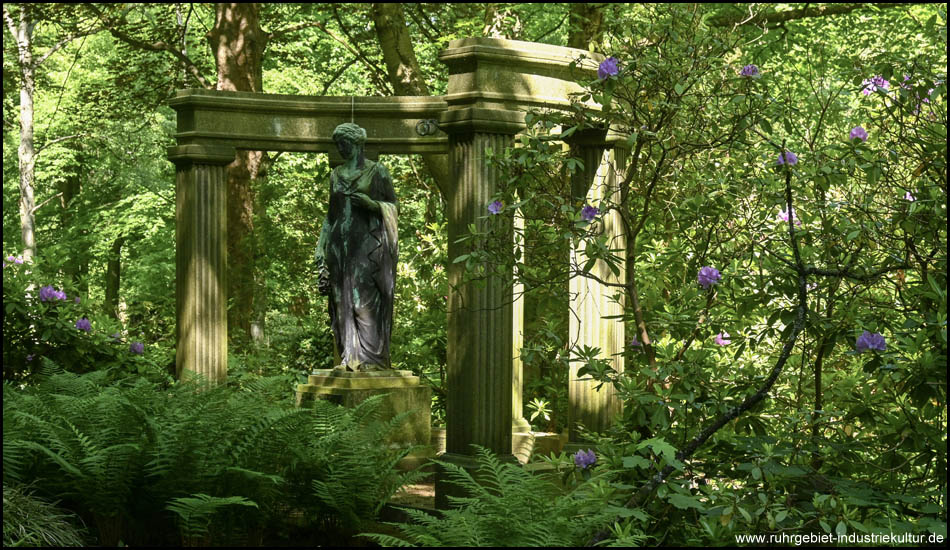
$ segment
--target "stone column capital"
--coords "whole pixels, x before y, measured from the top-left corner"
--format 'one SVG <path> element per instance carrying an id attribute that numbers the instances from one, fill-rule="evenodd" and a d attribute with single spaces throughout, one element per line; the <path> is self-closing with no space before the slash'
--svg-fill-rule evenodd
<path id="1" fill-rule="evenodd" d="M 216 165 L 227 165 L 234 161 L 236 153 L 236 148 L 228 146 L 196 144 L 187 144 L 170 147 L 167 150 L 167 155 L 169 160 L 177 165 L 197 164 Z"/>

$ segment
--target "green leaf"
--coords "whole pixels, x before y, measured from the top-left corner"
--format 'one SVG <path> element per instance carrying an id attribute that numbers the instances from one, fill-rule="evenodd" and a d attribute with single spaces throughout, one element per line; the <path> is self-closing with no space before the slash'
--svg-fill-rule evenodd
<path id="1" fill-rule="evenodd" d="M 836 534 L 840 537 L 842 537 L 847 534 L 847 526 L 843 520 L 840 520 L 837 524 L 835 530 Z"/>
<path id="2" fill-rule="evenodd" d="M 691 508 L 702 511 L 706 509 L 699 503 L 695 497 L 678 494 L 674 494 L 669 497 L 669 502 L 679 509 L 684 510 Z"/>

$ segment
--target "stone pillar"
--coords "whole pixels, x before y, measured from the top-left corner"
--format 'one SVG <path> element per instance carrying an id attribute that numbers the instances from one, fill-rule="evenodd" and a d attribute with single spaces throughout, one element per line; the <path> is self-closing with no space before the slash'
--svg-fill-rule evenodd
<path id="1" fill-rule="evenodd" d="M 226 250 L 227 220 L 226 166 L 234 160 L 235 149 L 227 147 L 211 147 L 192 144 L 170 148 L 168 156 L 176 165 L 176 293 L 177 327 L 176 372 L 178 377 L 191 373 L 213 382 L 224 381 L 227 375 L 227 258 Z"/>
<path id="2" fill-rule="evenodd" d="M 582 159 L 585 168 L 572 176 L 572 192 L 576 203 L 600 207 L 600 213 L 591 224 L 597 234 L 607 236 L 609 249 L 619 249 L 619 274 L 614 274 L 605 261 L 598 260 L 589 272 L 601 281 L 573 273 L 569 284 L 571 313 L 569 327 L 569 336 L 572 350 L 587 346 L 600 348 L 599 357 L 610 361 L 613 369 L 623 373 L 624 357 L 623 289 L 599 282 L 622 284 L 626 281 L 623 257 L 625 253 L 625 238 L 621 215 L 615 210 L 607 210 L 603 201 L 620 203 L 618 182 L 622 177 L 626 161 L 626 150 L 607 143 L 605 131 L 586 131 L 571 140 L 573 155 Z M 569 443 L 579 443 L 578 422 L 591 431 L 603 431 L 608 427 L 612 418 L 621 411 L 622 405 L 610 383 L 602 385 L 588 377 L 577 376 L 581 363 L 571 363 L 568 388 L 569 410 Z M 582 242 L 579 247 L 572 250 L 571 265 L 573 269 L 583 269 L 588 259 Z"/>
<path id="3" fill-rule="evenodd" d="M 482 284 L 464 284 L 463 265 L 452 260 L 466 253 L 468 244 L 455 242 L 467 234 L 470 223 L 483 229 L 491 224 L 498 239 L 512 243 L 513 218 L 509 215 L 488 216 L 487 206 L 505 179 L 485 161 L 487 149 L 499 154 L 513 144 L 513 136 L 524 128 L 524 112 L 532 108 L 570 108 L 569 94 L 582 91 L 575 81 L 580 78 L 594 78 L 599 60 L 580 50 L 532 43 L 488 38 L 453 40 L 439 58 L 449 69 L 445 111 L 440 115 L 439 128 L 449 134 L 449 158 L 454 181 L 445 192 L 448 207 L 449 287 L 447 353 L 446 453 L 442 459 L 467 468 L 472 465 L 473 444 L 486 447 L 501 457 L 512 461 L 512 430 L 515 425 L 515 393 L 521 393 L 520 378 L 515 375 L 515 338 L 520 334 L 521 322 L 516 318 L 511 274 L 491 277 Z M 436 506 L 445 506 L 447 492 L 458 492 L 440 475 L 436 483 Z"/>
<path id="4" fill-rule="evenodd" d="M 482 446 L 502 455 L 511 455 L 512 411 L 512 389 L 514 354 L 512 332 L 513 322 L 512 281 L 493 276 L 488 278 L 484 285 L 464 282 L 464 263 L 452 263 L 453 259 L 469 252 L 469 245 L 455 241 L 469 234 L 470 223 L 483 230 L 491 226 L 499 237 L 510 241 L 513 221 L 510 215 L 489 216 L 488 206 L 497 189 L 500 175 L 485 159 L 487 148 L 499 153 L 512 145 L 511 134 L 470 131 L 450 135 L 450 164 L 455 182 L 447 197 L 449 278 L 447 349 L 447 431 L 446 450 L 448 454 L 473 455 L 472 444 Z"/>
<path id="5" fill-rule="evenodd" d="M 530 432 L 531 428 L 530 423 L 523 417 L 523 399 L 524 367 L 520 352 L 524 342 L 524 284 L 516 283 L 513 288 L 512 337 L 513 360 L 512 389 L 512 433 L 523 433 Z M 514 247 L 516 251 L 520 251 L 520 257 L 524 259 L 524 244 L 522 240 L 524 236 L 524 216 L 519 208 L 514 215 L 514 224 L 515 238 Z"/>

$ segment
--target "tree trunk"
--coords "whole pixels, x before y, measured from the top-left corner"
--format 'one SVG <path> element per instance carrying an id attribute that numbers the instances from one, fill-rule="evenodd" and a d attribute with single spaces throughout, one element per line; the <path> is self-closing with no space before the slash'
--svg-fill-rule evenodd
<path id="1" fill-rule="evenodd" d="M 21 231 L 22 251 L 24 261 L 30 261 L 36 254 L 34 210 L 35 206 L 34 189 L 35 165 L 36 153 L 34 143 L 34 114 L 35 68 L 33 56 L 32 34 L 36 23 L 32 19 L 31 9 L 28 4 L 20 4 L 19 9 L 19 22 L 15 24 L 5 4 L 3 9 L 6 22 L 18 48 L 18 66 L 21 78 L 20 87 L 20 143 L 18 149 L 19 181 L 19 210 Z"/>
<path id="2" fill-rule="evenodd" d="M 586 50 L 599 41 L 603 30 L 603 4 L 583 3 L 570 3 L 569 22 L 570 26 L 568 42 L 567 46 Z"/>
<path id="3" fill-rule="evenodd" d="M 255 187 L 266 175 L 268 160 L 266 153 L 261 151 L 238 151 L 235 161 L 228 167 L 228 240 L 227 244 L 228 258 L 229 293 L 228 327 L 233 342 L 240 348 L 251 339 L 256 307 L 264 287 L 256 273 L 257 245 L 253 233 L 254 225 Z M 216 89 L 230 91 L 262 92 L 262 59 L 267 39 L 260 27 L 260 3 L 217 3 L 214 26 L 208 34 L 208 40 L 216 61 L 217 71 Z"/>
<path id="4" fill-rule="evenodd" d="M 396 94 L 402 96 L 429 96 L 430 92 L 414 51 L 406 23 L 406 17 L 401 3 L 373 3 L 372 14 L 378 39 L 386 65 L 389 80 Z M 423 156 L 424 163 L 440 189 L 444 193 L 450 179 L 448 160 L 447 155 L 428 154 Z"/>
<path id="5" fill-rule="evenodd" d="M 118 319 L 119 292 L 120 286 L 121 258 L 121 250 L 124 244 L 125 238 L 123 235 L 114 240 L 110 252 L 107 265 L 105 285 L 105 296 L 104 309 L 105 313 L 114 319 Z"/>

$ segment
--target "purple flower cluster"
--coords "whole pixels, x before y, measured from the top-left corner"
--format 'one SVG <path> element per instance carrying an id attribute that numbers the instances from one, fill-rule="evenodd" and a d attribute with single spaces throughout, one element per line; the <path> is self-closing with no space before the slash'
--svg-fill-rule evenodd
<path id="1" fill-rule="evenodd" d="M 40 300 L 44 302 L 48 301 L 59 300 L 66 300 L 67 298 L 66 293 L 60 290 L 56 290 L 52 285 L 47 285 L 49 286 L 42 287 L 39 292 L 39 296 Z"/>
<path id="2" fill-rule="evenodd" d="M 132 342 L 130 346 L 130 352 L 140 355 L 144 353 L 144 344 L 140 342 Z"/>
<path id="3" fill-rule="evenodd" d="M 730 344 L 731 342 L 730 338 L 730 334 L 726 332 L 721 332 L 717 334 L 714 340 L 717 345 L 721 346 L 725 346 Z"/>
<path id="4" fill-rule="evenodd" d="M 596 463 L 597 459 L 596 455 L 593 450 L 589 449 L 586 451 L 578 451 L 574 456 L 574 462 L 577 467 L 581 469 L 586 469 L 592 466 Z"/>
<path id="5" fill-rule="evenodd" d="M 629 344 L 630 347 L 641 347 L 642 343 L 637 339 L 636 335 L 634 335 L 631 340 Z"/>
<path id="6" fill-rule="evenodd" d="M 22 256 L 15 257 L 11 255 L 4 259 L 3 264 L 3 268 L 7 267 L 9 261 L 9 264 L 23 264 Z"/>
<path id="7" fill-rule="evenodd" d="M 86 332 L 90 332 L 92 328 L 91 323 L 89 319 L 84 317 L 76 321 L 75 328 Z"/>
<path id="8" fill-rule="evenodd" d="M 599 215 L 600 212 L 598 208 L 589 205 L 585 205 L 581 211 L 581 218 L 585 221 L 589 222 Z"/>
<path id="9" fill-rule="evenodd" d="M 600 80 L 604 80 L 611 76 L 617 75 L 619 72 L 618 60 L 613 57 L 609 57 L 601 62 L 598 69 L 598 77 Z"/>
<path id="10" fill-rule="evenodd" d="M 863 142 L 866 142 L 868 138 L 868 135 L 865 129 L 861 126 L 856 126 L 850 131 L 849 136 L 849 140 L 859 139 Z"/>
<path id="11" fill-rule="evenodd" d="M 916 201 L 916 197 L 909 191 L 907 191 L 905 195 L 905 200 L 912 202 Z"/>
<path id="12" fill-rule="evenodd" d="M 885 80 L 882 76 L 877 75 L 869 79 L 862 81 L 862 85 L 866 87 L 861 91 L 863 95 L 867 96 L 880 89 L 885 91 L 889 89 L 889 81 Z"/>
<path id="13" fill-rule="evenodd" d="M 705 266 L 699 270 L 697 278 L 700 286 L 707 290 L 716 284 L 718 284 L 721 279 L 721 274 L 717 269 L 710 266 Z"/>
<path id="14" fill-rule="evenodd" d="M 496 200 L 489 204 L 488 207 L 490 214 L 495 215 L 499 214 L 504 208 L 504 204 L 501 200 Z"/>
<path id="15" fill-rule="evenodd" d="M 757 66 L 753 64 L 745 65 L 740 72 L 740 76 L 752 78 L 758 78 L 761 76 L 759 70 Z"/>
<path id="16" fill-rule="evenodd" d="M 884 337 L 879 333 L 871 333 L 865 330 L 857 339 L 856 344 L 856 348 L 859 353 L 862 353 L 869 350 L 885 351 L 886 345 Z"/>
<path id="17" fill-rule="evenodd" d="M 783 208 L 776 217 L 776 221 L 783 222 L 788 222 L 790 218 L 793 220 L 795 225 L 801 225 L 801 221 L 797 217 L 793 207 L 791 210 L 791 215 L 789 215 L 789 211 L 787 209 Z"/>
<path id="18" fill-rule="evenodd" d="M 790 151 L 787 151 L 780 154 L 777 160 L 777 165 L 784 165 L 786 164 L 790 166 L 796 165 L 798 161 L 798 157 L 795 153 Z"/>

